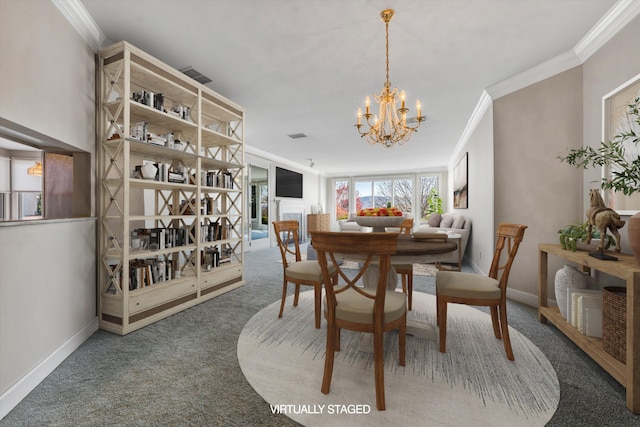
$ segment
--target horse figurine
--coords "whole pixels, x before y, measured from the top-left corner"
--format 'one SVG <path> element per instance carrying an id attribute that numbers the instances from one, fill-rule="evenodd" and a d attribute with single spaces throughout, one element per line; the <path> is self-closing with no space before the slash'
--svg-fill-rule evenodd
<path id="1" fill-rule="evenodd" d="M 616 238 L 616 246 L 614 250 L 617 253 L 621 251 L 620 236 L 618 230 L 624 226 L 625 222 L 620 219 L 620 215 L 611 208 L 606 207 L 603 199 L 598 189 L 591 189 L 589 194 L 590 198 L 590 208 L 587 210 L 586 215 L 588 220 L 587 237 L 586 243 L 590 245 L 591 239 L 592 227 L 596 227 L 600 231 L 601 237 L 601 242 L 597 249 L 601 254 L 604 250 L 604 245 L 606 237 L 606 232 L 608 228 Z"/>

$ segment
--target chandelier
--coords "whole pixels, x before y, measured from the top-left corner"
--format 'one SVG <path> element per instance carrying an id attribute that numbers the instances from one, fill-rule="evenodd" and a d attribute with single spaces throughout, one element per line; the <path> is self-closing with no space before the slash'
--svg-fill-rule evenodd
<path id="1" fill-rule="evenodd" d="M 391 84 L 389 80 L 389 23 L 395 13 L 393 9 L 386 9 L 381 12 L 380 16 L 386 27 L 386 80 L 383 88 L 379 95 L 374 94 L 374 99 L 379 105 L 379 112 L 377 116 L 370 113 L 370 99 L 367 95 L 365 102 L 366 112 L 362 115 L 362 109 L 358 109 L 356 127 L 361 137 L 365 137 L 370 144 L 381 144 L 386 147 L 390 147 L 397 143 L 402 144 L 410 139 L 412 134 L 416 132 L 421 123 L 426 119 L 421 114 L 421 105 L 419 99 L 416 103 L 417 116 L 415 118 L 416 123 L 415 127 L 407 126 L 407 114 L 409 109 L 405 107 L 405 92 L 401 91 L 398 96 L 398 88 L 391 89 Z M 362 118 L 364 117 L 369 130 L 363 129 Z M 396 109 L 398 98 L 401 104 L 399 109 Z"/>
<path id="2" fill-rule="evenodd" d="M 34 166 L 31 167 L 27 169 L 27 174 L 29 175 L 38 176 L 42 176 L 42 163 L 38 161 L 36 161 Z"/>

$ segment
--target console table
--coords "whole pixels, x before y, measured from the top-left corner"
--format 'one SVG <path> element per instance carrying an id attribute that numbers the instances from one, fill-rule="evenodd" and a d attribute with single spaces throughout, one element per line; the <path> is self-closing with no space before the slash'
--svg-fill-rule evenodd
<path id="1" fill-rule="evenodd" d="M 613 254 L 620 260 L 616 261 L 605 261 L 589 256 L 587 252 L 563 250 L 558 244 L 539 244 L 539 305 L 538 316 L 541 323 L 550 322 L 554 325 L 604 369 L 626 388 L 626 404 L 628 409 L 636 414 L 640 414 L 640 270 L 633 256 L 624 254 Z M 619 361 L 604 350 L 602 339 L 590 337 L 582 334 L 561 316 L 558 307 L 548 307 L 548 254 L 576 263 L 584 267 L 603 272 L 625 280 L 627 289 L 626 365 Z"/>

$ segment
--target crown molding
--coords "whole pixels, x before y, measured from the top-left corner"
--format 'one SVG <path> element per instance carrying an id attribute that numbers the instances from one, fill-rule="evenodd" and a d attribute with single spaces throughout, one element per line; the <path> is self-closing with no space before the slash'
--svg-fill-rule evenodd
<path id="1" fill-rule="evenodd" d="M 488 92 L 484 90 L 479 99 L 455 148 L 450 159 L 449 167 L 452 168 L 469 139 L 474 132 L 478 124 L 492 104 L 492 99 Z"/>
<path id="2" fill-rule="evenodd" d="M 576 45 L 573 50 L 583 63 L 640 13 L 640 1 L 636 0 L 619 0 L 596 24 Z"/>
<path id="3" fill-rule="evenodd" d="M 492 99 L 496 99 L 526 87 L 541 81 L 582 64 L 579 57 L 575 54 L 573 50 L 570 50 L 538 65 L 532 68 L 500 82 L 489 87 L 486 90 Z"/>
<path id="4" fill-rule="evenodd" d="M 460 153 L 493 100 L 514 92 L 582 64 L 633 19 L 640 14 L 640 0 L 618 0 L 583 38 L 569 51 L 559 55 L 526 71 L 488 87 L 481 96 L 453 152 L 452 159 L 457 159 Z"/>
<path id="5" fill-rule="evenodd" d="M 93 50 L 97 52 L 101 46 L 106 37 L 97 25 L 84 6 L 79 0 L 51 0 L 51 1 Z"/>

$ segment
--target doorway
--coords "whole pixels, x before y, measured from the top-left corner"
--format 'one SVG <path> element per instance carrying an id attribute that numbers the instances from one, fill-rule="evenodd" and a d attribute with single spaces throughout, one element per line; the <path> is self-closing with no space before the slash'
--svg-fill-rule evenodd
<path id="1" fill-rule="evenodd" d="M 247 222 L 248 228 L 246 235 L 249 250 L 264 249 L 270 247 L 270 226 L 269 191 L 269 171 L 268 167 L 263 167 L 253 164 L 248 165 L 249 178 L 247 210 L 249 217 Z"/>

